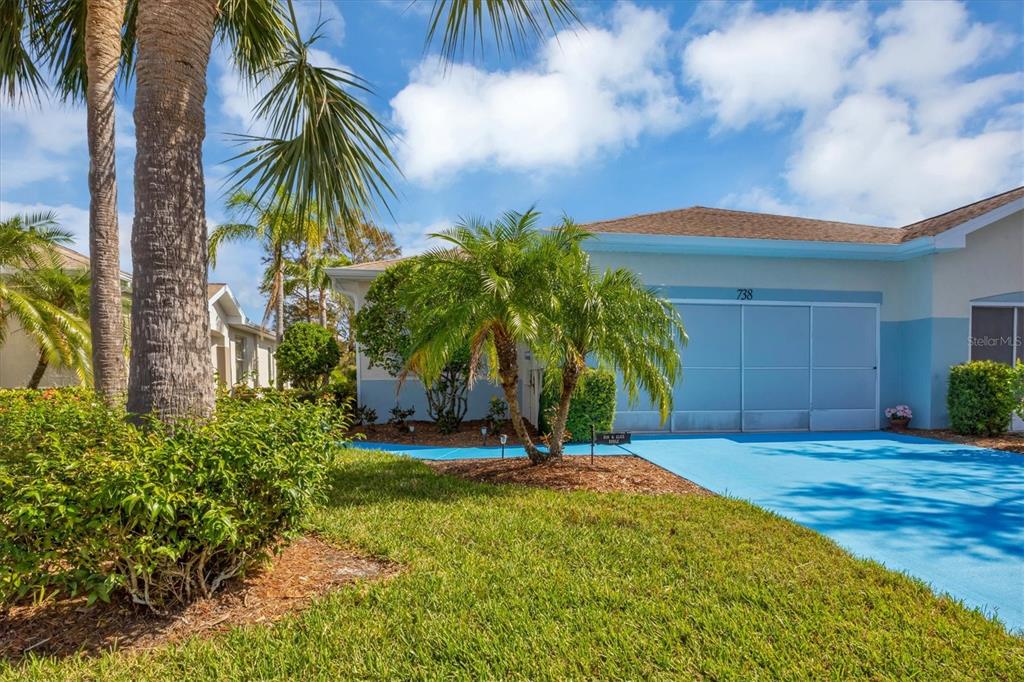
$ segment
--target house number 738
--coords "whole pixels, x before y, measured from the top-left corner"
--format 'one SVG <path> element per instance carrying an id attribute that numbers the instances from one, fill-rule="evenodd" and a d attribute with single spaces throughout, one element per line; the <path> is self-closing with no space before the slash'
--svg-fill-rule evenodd
<path id="1" fill-rule="evenodd" d="M 737 288 L 737 293 L 736 300 L 753 300 L 753 289 L 747 288 Z"/>

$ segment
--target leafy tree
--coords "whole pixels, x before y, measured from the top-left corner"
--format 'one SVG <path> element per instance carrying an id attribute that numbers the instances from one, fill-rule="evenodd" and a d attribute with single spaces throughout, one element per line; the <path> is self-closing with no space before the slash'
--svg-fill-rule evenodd
<path id="1" fill-rule="evenodd" d="M 71 242 L 71 234 L 58 227 L 55 217 L 51 212 L 26 216 L 15 216 L 0 223 L 0 348 L 5 341 L 10 321 L 15 320 L 40 350 L 37 365 L 30 379 L 29 388 L 37 388 L 48 366 L 60 366 L 72 368 L 83 382 L 91 377 L 91 345 L 88 320 L 88 304 L 89 276 L 87 272 L 64 272 L 58 247 Z"/>
<path id="2" fill-rule="evenodd" d="M 401 286 L 415 275 L 419 263 L 414 259 L 406 259 L 390 267 L 375 278 L 368 291 L 364 305 L 356 316 L 356 338 L 371 366 L 379 366 L 394 375 L 403 375 L 410 357 L 412 334 L 409 326 L 411 318 Z M 429 381 L 420 376 L 426 395 L 429 416 L 438 426 L 442 433 L 454 432 L 464 419 L 468 406 L 467 396 L 469 373 L 469 344 L 464 344 L 449 360 L 434 379 Z M 438 304 L 436 300 L 429 305 Z"/>
<path id="3" fill-rule="evenodd" d="M 317 324 L 300 322 L 288 328 L 276 352 L 276 359 L 279 372 L 283 379 L 304 390 L 317 390 L 326 385 L 331 373 L 338 365 L 341 355 L 340 348 L 332 333 Z"/>
<path id="4" fill-rule="evenodd" d="M 642 391 L 658 406 L 663 422 L 671 412 L 673 387 L 681 372 L 678 345 L 686 340 L 685 331 L 674 305 L 643 285 L 636 274 L 626 269 L 608 270 L 600 274 L 594 271 L 580 243 L 589 236 L 566 218 L 557 230 L 567 236 L 560 242 L 564 250 L 553 262 L 556 305 L 545 316 L 541 342 L 535 350 L 547 361 L 547 366 L 559 370 L 547 373 L 547 380 L 555 382 L 559 398 L 551 418 L 551 456 L 561 456 L 571 401 L 590 358 L 603 368 L 617 371 L 631 401 L 636 401 Z"/>

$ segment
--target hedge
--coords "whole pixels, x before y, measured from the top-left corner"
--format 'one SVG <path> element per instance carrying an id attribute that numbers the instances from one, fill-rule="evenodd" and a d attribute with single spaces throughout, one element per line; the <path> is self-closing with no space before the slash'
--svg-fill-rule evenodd
<path id="1" fill-rule="evenodd" d="M 611 429 L 614 422 L 616 403 L 616 380 L 614 374 L 609 371 L 591 368 L 584 373 L 574 392 L 570 405 L 567 422 L 567 430 L 570 436 L 566 442 L 589 442 L 592 424 L 597 431 L 607 431 Z M 559 388 L 546 385 L 542 397 L 542 431 L 549 431 L 548 411 L 556 409 L 559 397 Z"/>
<path id="2" fill-rule="evenodd" d="M 1017 407 L 1014 390 L 1015 377 L 1013 368 L 1004 364 L 988 360 L 970 362 L 950 367 L 947 403 L 952 429 L 958 433 L 966 435 L 997 435 L 1007 431 L 1013 411 Z"/>
<path id="3" fill-rule="evenodd" d="M 0 391 L 0 606 L 29 597 L 38 599 L 53 594 L 108 600 L 121 593 L 156 610 L 211 594 L 229 578 L 246 570 L 299 527 L 304 514 L 326 489 L 326 462 L 346 423 L 333 402 L 301 401 L 290 395 L 246 399 L 220 398 L 214 419 L 201 423 L 178 422 L 172 429 L 154 421 L 141 427 L 129 423 L 123 410 L 108 408 L 87 391 Z"/>

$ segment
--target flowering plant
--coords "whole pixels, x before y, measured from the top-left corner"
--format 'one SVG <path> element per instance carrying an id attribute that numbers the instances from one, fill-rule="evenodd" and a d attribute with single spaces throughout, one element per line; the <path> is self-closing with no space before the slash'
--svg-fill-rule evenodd
<path id="1" fill-rule="evenodd" d="M 885 416 L 889 419 L 912 419 L 912 409 L 907 405 L 898 405 L 894 407 L 885 408 Z"/>

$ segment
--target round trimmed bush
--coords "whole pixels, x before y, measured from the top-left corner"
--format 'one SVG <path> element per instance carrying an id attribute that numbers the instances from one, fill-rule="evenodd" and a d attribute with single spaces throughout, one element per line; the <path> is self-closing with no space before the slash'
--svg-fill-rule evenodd
<path id="1" fill-rule="evenodd" d="M 958 433 L 966 435 L 997 435 L 1006 431 L 1016 405 L 1014 393 L 1014 370 L 1008 365 L 988 360 L 971 362 L 951 367 L 948 386 L 947 403 L 952 429 Z"/>
<path id="2" fill-rule="evenodd" d="M 337 366 L 341 357 L 341 348 L 330 331 L 316 324 L 304 322 L 299 322 L 289 327 L 285 332 L 284 337 L 276 352 L 277 365 L 282 379 L 301 389 L 316 390 L 325 385 L 331 373 Z"/>

